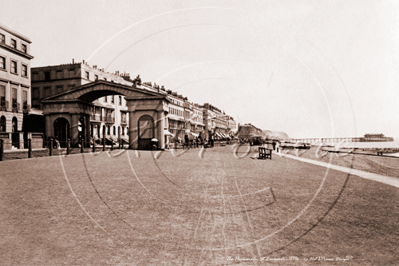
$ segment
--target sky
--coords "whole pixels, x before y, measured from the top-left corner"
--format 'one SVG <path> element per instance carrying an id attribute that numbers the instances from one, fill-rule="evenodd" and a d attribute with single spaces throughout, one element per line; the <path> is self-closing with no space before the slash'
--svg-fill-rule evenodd
<path id="1" fill-rule="evenodd" d="M 262 129 L 286 132 L 292 138 L 331 137 L 353 137 L 362 136 L 366 133 L 382 133 L 388 136 L 399 138 L 399 1 L 355 0 L 290 0 L 113 0 L 71 0 L 67 1 L 49 0 L 1 0 L 2 13 L 0 22 L 31 39 L 32 67 L 62 64 L 85 60 L 90 65 L 96 65 L 108 72 L 128 72 L 133 78 L 140 74 L 142 81 L 156 83 L 185 96 L 193 103 L 209 103 L 231 115 L 240 123 L 250 123 Z"/>

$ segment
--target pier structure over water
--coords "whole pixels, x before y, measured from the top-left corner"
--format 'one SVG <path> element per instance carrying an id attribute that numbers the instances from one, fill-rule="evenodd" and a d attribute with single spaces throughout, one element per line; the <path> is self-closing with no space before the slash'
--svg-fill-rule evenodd
<path id="1" fill-rule="evenodd" d="M 318 143 L 330 143 L 351 142 L 388 142 L 393 141 L 395 140 L 391 137 L 386 137 L 382 134 L 365 134 L 364 137 L 356 137 L 324 138 L 291 138 L 289 142 L 311 143 L 309 144 Z"/>

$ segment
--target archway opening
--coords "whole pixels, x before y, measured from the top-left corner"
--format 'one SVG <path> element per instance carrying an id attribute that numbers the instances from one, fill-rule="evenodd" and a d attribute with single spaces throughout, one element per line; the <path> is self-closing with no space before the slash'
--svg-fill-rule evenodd
<path id="1" fill-rule="evenodd" d="M 0 121 L 0 132 L 6 132 L 6 120 L 5 116 L 1 116 Z"/>
<path id="2" fill-rule="evenodd" d="M 141 150 L 147 150 L 151 149 L 151 139 L 153 139 L 155 135 L 154 119 L 150 116 L 148 115 L 144 115 L 139 118 L 138 123 L 138 149 Z"/>
<path id="3" fill-rule="evenodd" d="M 14 148 L 19 148 L 19 139 L 20 141 L 18 130 L 18 119 L 15 117 L 13 117 L 12 120 L 12 146 L 16 147 Z"/>
<path id="4" fill-rule="evenodd" d="M 68 120 L 64 118 L 57 118 L 54 122 L 54 137 L 60 142 L 60 146 L 62 147 L 66 147 L 67 145 L 67 141 L 70 137 L 70 126 Z"/>

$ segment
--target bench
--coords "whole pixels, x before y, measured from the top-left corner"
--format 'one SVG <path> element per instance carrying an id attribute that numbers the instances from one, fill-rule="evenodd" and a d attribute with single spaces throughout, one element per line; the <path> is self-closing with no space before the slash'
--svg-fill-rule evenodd
<path id="1" fill-rule="evenodd" d="M 265 159 L 269 158 L 271 161 L 272 157 L 272 149 L 270 149 L 263 147 L 259 147 L 259 157 L 257 158 L 261 159 Z"/>

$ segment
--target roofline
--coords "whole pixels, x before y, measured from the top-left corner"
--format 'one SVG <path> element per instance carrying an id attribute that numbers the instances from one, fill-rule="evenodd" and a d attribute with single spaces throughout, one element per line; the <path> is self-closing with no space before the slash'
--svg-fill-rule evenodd
<path id="1" fill-rule="evenodd" d="M 139 92 L 143 92 L 143 91 L 147 94 L 148 94 L 152 95 L 156 97 L 161 96 L 160 93 L 150 91 L 143 89 L 136 88 L 135 86 L 126 85 L 108 81 L 101 80 L 97 80 L 99 81 L 96 81 L 81 85 L 74 88 L 70 90 L 56 94 L 47 98 L 46 99 L 50 100 L 58 97 L 64 95 L 90 87 L 95 86 L 101 84 L 107 85 L 111 85 L 115 87 L 119 87 L 121 88 L 133 90 Z M 161 95 L 164 96 L 166 95 Z"/>
<path id="2" fill-rule="evenodd" d="M 9 33 L 10 33 L 29 43 L 29 44 L 32 43 L 30 39 L 27 37 L 12 29 L 8 27 L 1 23 L 0 24 L 0 28 L 8 32 Z"/>

